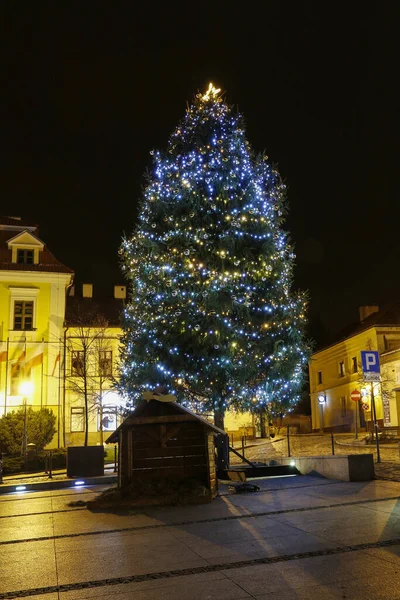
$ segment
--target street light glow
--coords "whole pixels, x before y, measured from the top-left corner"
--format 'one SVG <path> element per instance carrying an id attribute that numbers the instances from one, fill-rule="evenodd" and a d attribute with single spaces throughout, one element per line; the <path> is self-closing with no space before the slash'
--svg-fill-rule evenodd
<path id="1" fill-rule="evenodd" d="M 22 381 L 19 387 L 20 394 L 24 396 L 28 396 L 33 394 L 34 387 L 32 382 L 30 381 Z"/>

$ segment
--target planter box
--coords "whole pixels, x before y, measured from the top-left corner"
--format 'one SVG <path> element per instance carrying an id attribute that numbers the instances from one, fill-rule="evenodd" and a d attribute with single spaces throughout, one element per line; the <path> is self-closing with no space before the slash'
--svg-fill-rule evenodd
<path id="1" fill-rule="evenodd" d="M 103 446 L 77 446 L 75 447 L 67 447 L 67 477 L 79 477 L 104 476 L 104 450 Z"/>

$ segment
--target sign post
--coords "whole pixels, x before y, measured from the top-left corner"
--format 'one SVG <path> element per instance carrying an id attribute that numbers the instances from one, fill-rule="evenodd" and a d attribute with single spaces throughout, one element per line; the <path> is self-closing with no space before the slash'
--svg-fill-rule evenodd
<path id="1" fill-rule="evenodd" d="M 355 413 L 355 439 L 358 439 L 358 418 L 359 402 L 361 399 L 361 394 L 359 390 L 356 389 L 351 392 L 350 396 L 352 401 L 356 402 Z"/>
<path id="2" fill-rule="evenodd" d="M 374 424 L 373 426 L 375 431 L 377 454 L 377 463 L 381 463 L 380 455 L 378 431 L 378 427 L 376 415 L 376 410 L 374 392 L 374 382 L 380 382 L 380 372 L 379 353 L 376 351 L 361 351 L 362 367 L 363 374 L 365 382 L 370 382 L 371 388 L 371 400 L 372 416 Z"/>

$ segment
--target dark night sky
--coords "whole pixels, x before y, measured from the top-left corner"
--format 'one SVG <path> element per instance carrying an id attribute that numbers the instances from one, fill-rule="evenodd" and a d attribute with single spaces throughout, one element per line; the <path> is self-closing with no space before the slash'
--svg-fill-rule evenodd
<path id="1" fill-rule="evenodd" d="M 0 9 L 2 152 L 0 171 L 0 213 L 32 219 L 40 225 L 40 234 L 59 259 L 76 270 L 78 280 L 92 281 L 99 287 L 122 282 L 116 257 L 122 231 L 130 232 L 134 226 L 144 170 L 150 163 L 149 150 L 164 147 L 192 95 L 212 81 L 225 90 L 228 102 L 239 106 L 247 121 L 247 135 L 255 150 L 265 149 L 288 183 L 290 211 L 287 225 L 297 251 L 296 286 L 310 290 L 312 333 L 318 339 L 323 337 L 321 322 L 333 334 L 358 317 L 357 305 L 397 301 L 400 288 L 397 229 L 400 218 L 400 205 L 395 190 L 398 139 L 396 82 L 399 70 L 395 2 L 373 2 L 367 13 L 367 3 L 269 2 L 257 3 L 206 2 L 180 5 L 177 11 L 169 2 L 161 13 L 152 2 L 147 9 L 133 9 L 134 3 L 106 3 L 78 3 L 69 12 L 60 10 L 61 3 L 13 3 Z"/>

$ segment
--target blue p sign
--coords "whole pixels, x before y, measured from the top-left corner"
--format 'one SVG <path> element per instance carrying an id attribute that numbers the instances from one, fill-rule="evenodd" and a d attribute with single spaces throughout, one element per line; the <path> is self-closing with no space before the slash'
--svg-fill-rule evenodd
<path id="1" fill-rule="evenodd" d="M 363 373 L 380 373 L 379 353 L 376 351 L 361 351 L 362 369 Z"/>

